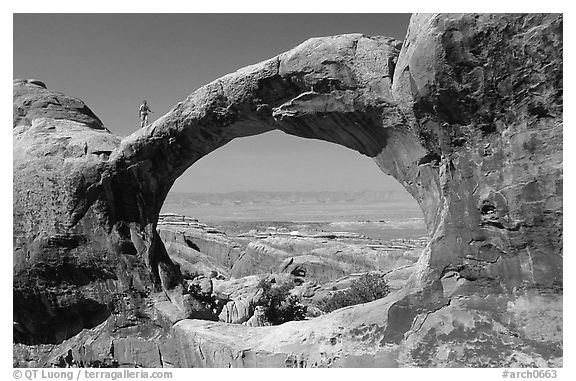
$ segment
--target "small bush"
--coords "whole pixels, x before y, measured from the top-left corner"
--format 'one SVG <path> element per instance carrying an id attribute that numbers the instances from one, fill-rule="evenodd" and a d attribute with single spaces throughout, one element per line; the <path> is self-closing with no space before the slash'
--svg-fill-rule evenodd
<path id="1" fill-rule="evenodd" d="M 317 307 L 324 312 L 330 312 L 348 306 L 370 302 L 384 297 L 389 294 L 390 289 L 383 277 L 376 274 L 365 274 L 351 283 L 351 285 L 348 289 L 336 292 L 330 296 L 317 302 Z"/>
<path id="2" fill-rule="evenodd" d="M 182 277 L 185 280 L 192 280 L 195 278 L 199 277 L 201 274 L 200 272 L 196 271 L 191 271 L 187 269 L 180 269 Z"/>
<path id="3" fill-rule="evenodd" d="M 273 325 L 278 325 L 289 321 L 302 320 L 306 317 L 306 307 L 301 304 L 299 299 L 295 295 L 291 295 L 290 290 L 295 286 L 289 282 L 273 286 L 271 282 L 263 278 L 258 285 L 263 290 L 263 294 L 257 305 L 264 307 L 264 313 L 269 323 Z"/>

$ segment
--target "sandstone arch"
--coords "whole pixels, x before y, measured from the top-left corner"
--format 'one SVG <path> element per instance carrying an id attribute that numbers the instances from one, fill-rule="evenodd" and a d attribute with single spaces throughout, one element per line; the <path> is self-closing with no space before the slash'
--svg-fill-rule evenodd
<path id="1" fill-rule="evenodd" d="M 165 290 L 181 311 L 189 311 L 194 302 L 182 296 L 178 274 L 155 230 L 159 210 L 174 180 L 199 158 L 237 137 L 253 135 L 276 129 L 301 137 L 321 139 L 340 144 L 373 158 L 383 171 L 395 177 L 421 204 L 432 240 L 411 283 L 382 312 L 386 321 L 382 342 L 399 343 L 421 315 L 450 304 L 453 297 L 467 297 L 469 304 L 461 308 L 474 308 L 475 299 L 528 292 L 557 293 L 562 284 L 562 23 L 561 15 L 414 15 L 404 45 L 390 38 L 349 35 L 312 39 L 284 54 L 219 79 L 199 89 L 150 126 L 120 140 L 109 134 L 82 102 L 49 91 L 36 81 L 15 81 L 14 166 L 15 311 L 18 337 L 25 342 L 56 342 L 107 317 L 112 311 L 136 311 L 153 291 Z M 72 280 L 61 274 L 72 268 L 80 277 Z M 71 316 L 81 320 L 77 328 L 66 325 Z M 55 336 L 43 333 L 49 327 L 59 333 Z M 500 312 L 506 296 L 493 307 Z M 95 297 L 94 287 L 108 291 Z M 48 313 L 51 318 L 43 320 L 37 316 Z M 100 319 L 85 319 L 96 312 Z M 41 165 L 42 172 L 30 169 Z"/>

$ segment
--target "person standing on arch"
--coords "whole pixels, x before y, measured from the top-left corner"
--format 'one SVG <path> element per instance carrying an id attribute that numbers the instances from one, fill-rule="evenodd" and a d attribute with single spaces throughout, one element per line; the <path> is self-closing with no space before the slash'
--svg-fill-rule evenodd
<path id="1" fill-rule="evenodd" d="M 139 116 L 141 119 L 141 128 L 145 127 L 148 123 L 148 113 L 152 113 L 153 111 L 148 107 L 147 102 L 146 100 L 143 100 L 143 102 L 139 109 Z"/>

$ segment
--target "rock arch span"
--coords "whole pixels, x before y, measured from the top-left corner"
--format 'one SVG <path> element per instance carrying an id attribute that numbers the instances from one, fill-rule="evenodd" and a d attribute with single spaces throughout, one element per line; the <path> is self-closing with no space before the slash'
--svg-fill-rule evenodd
<path id="1" fill-rule="evenodd" d="M 388 38 L 345 35 L 332 37 L 311 39 L 291 51 L 221 78 L 198 90 L 153 124 L 123 140 L 110 159 L 124 166 L 139 165 L 144 162 L 154 162 L 154 174 L 158 181 L 158 194 L 164 194 L 178 176 L 197 160 L 235 138 L 253 135 L 277 129 L 296 136 L 324 140 L 345 146 L 373 158 L 385 172 L 393 173 L 400 179 L 406 177 L 398 169 L 407 170 L 411 163 L 422 156 L 424 151 L 414 137 L 406 132 L 407 121 L 395 104 L 391 89 L 395 62 L 399 54 L 400 42 Z M 387 75 L 376 74 L 378 70 L 385 71 Z"/>
<path id="2" fill-rule="evenodd" d="M 432 228 L 437 211 L 439 190 L 433 180 L 432 169 L 425 165 L 418 165 L 427 153 L 414 135 L 408 132 L 408 121 L 396 105 L 392 91 L 394 68 L 402 45 L 398 41 L 388 38 L 363 36 L 358 34 L 312 39 L 286 53 L 221 78 L 199 89 L 150 126 L 135 133 L 123 140 L 109 158 L 109 165 L 116 174 L 124 170 L 127 175 L 113 177 L 121 180 L 112 186 L 115 194 L 126 188 L 126 178 L 141 187 L 137 190 L 148 202 L 138 205 L 117 204 L 114 209 L 136 213 L 121 217 L 126 221 L 138 221 L 143 212 L 150 224 L 154 225 L 163 202 L 175 179 L 199 159 L 235 138 L 253 135 L 277 129 L 296 136 L 323 140 L 342 145 L 373 158 L 382 170 L 396 177 L 423 204 L 427 222 Z M 411 185 L 415 179 L 427 185 L 423 187 Z M 133 180 L 130 173 L 138 173 Z"/>
<path id="3" fill-rule="evenodd" d="M 105 319 L 138 320 L 135 311 L 144 310 L 150 295 L 163 290 L 184 316 L 193 316 L 195 301 L 181 292 L 180 277 L 155 230 L 159 210 L 174 180 L 198 159 L 235 138 L 278 129 L 293 135 L 330 141 L 372 157 L 384 172 L 395 177 L 420 203 L 432 239 L 411 282 L 382 309 L 382 344 L 407 342 L 418 319 L 448 306 L 453 300 L 466 299 L 460 310 L 475 310 L 479 299 L 493 298 L 491 319 L 504 313 L 512 295 L 558 294 L 562 280 L 562 15 L 414 15 L 404 44 L 389 38 L 348 35 L 312 39 L 286 53 L 221 78 L 196 91 L 153 124 L 121 140 L 110 134 L 82 102 L 47 90 L 39 81 L 14 81 L 14 146 L 15 334 L 23 342 L 58 342 Z"/>

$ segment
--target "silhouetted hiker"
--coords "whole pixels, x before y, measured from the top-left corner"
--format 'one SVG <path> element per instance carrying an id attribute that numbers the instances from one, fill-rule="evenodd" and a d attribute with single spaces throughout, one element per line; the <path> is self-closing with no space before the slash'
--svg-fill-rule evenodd
<path id="1" fill-rule="evenodd" d="M 139 116 L 141 119 L 141 128 L 145 127 L 148 123 L 148 112 L 152 113 L 153 111 L 148 107 L 147 102 L 145 99 L 139 109 Z"/>

